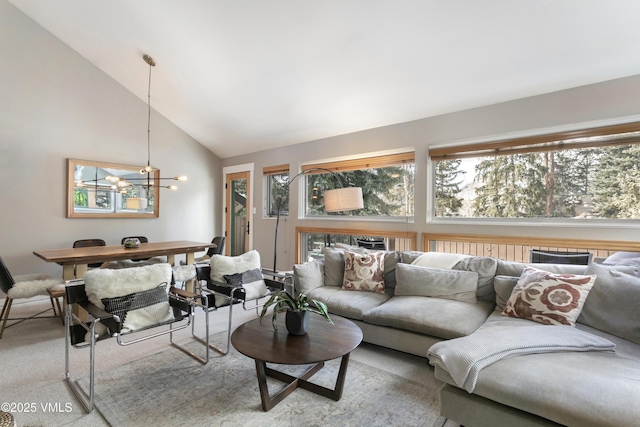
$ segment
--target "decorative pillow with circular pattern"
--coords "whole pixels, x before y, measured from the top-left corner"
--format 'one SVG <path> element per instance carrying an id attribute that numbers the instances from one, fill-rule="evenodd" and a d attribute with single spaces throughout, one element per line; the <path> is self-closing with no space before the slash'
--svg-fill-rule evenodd
<path id="1" fill-rule="evenodd" d="M 345 269 L 342 289 L 360 291 L 369 291 L 373 292 L 384 293 L 384 252 L 377 252 L 362 254 L 346 251 L 344 253 L 345 265 Z"/>
<path id="2" fill-rule="evenodd" d="M 547 272 L 526 266 L 510 296 L 501 315 L 526 319 L 549 325 L 567 325 L 574 326 L 577 319 L 581 312 L 588 294 L 595 282 L 596 276 L 591 275 L 560 274 Z"/>

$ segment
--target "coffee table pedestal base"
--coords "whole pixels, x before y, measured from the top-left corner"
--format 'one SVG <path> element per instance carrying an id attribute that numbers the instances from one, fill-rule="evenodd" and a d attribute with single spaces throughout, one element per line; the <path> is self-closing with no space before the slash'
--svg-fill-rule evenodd
<path id="1" fill-rule="evenodd" d="M 346 373 L 348 365 L 350 353 L 346 353 L 342 358 L 335 386 L 333 390 L 307 381 L 324 366 L 324 362 L 318 363 L 307 370 L 301 376 L 297 377 L 275 370 L 266 366 L 266 362 L 259 360 L 255 360 L 263 411 L 267 412 L 289 395 L 297 388 L 305 389 L 319 395 L 338 401 L 342 396 Z M 267 384 L 267 375 L 288 384 L 271 398 Z"/>

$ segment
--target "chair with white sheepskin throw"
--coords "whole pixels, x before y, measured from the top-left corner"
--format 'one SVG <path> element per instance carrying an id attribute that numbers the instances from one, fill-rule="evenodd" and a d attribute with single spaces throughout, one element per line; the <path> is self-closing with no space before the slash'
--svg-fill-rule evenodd
<path id="1" fill-rule="evenodd" d="M 119 345 L 124 346 L 140 342 L 163 335 L 169 335 L 169 343 L 205 365 L 209 359 L 208 332 L 208 314 L 206 318 L 206 343 L 205 356 L 201 357 L 173 342 L 173 333 L 191 325 L 194 320 L 194 307 L 206 308 L 202 301 L 202 296 L 184 291 L 171 286 L 172 270 L 169 264 L 163 263 L 122 269 L 96 269 L 87 271 L 82 280 L 70 281 L 66 287 L 67 308 L 66 313 L 66 325 L 65 380 L 72 391 L 88 412 L 92 412 L 94 399 L 94 374 L 96 355 L 96 343 L 101 340 L 114 337 Z M 90 347 L 89 382 L 88 400 L 77 388 L 70 374 L 70 351 L 71 347 L 78 348 Z M 73 305 L 77 305 L 89 313 L 90 321 L 86 322 L 74 314 Z"/>
<path id="2" fill-rule="evenodd" d="M 50 296 L 52 307 L 55 315 L 55 308 L 53 299 L 48 292 L 49 289 L 56 290 L 60 290 L 64 289 L 64 282 L 60 279 L 55 279 L 51 276 L 40 274 L 32 274 L 12 276 L 1 257 L 0 258 L 0 289 L 7 294 L 0 317 L 2 324 L 0 328 L 0 339 L 2 338 L 4 329 L 30 319 L 40 318 L 55 317 L 56 316 L 39 316 L 50 309 L 47 309 L 26 318 L 9 318 L 9 314 L 14 300 L 31 298 L 37 296 Z M 6 325 L 8 320 L 17 320 L 8 326 Z"/>

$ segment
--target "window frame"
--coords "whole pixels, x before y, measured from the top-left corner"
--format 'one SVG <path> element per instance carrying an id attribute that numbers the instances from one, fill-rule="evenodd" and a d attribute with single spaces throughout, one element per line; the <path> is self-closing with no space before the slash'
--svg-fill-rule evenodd
<path id="1" fill-rule="evenodd" d="M 291 176 L 289 164 L 284 164 L 280 165 L 270 166 L 263 168 L 264 184 L 264 191 L 263 218 L 267 219 L 270 218 L 276 219 L 277 213 L 271 213 L 272 191 L 272 177 L 275 175 L 287 175 L 289 180 Z M 279 216 L 288 216 L 290 208 L 285 211 L 281 211 Z M 289 196 L 289 204 L 291 199 Z"/>
<path id="2" fill-rule="evenodd" d="M 601 137 L 625 133 L 640 132 L 640 117 L 634 117 L 632 121 L 621 123 L 591 123 L 564 129 L 548 129 L 535 132 L 520 133 L 473 141 L 463 141 L 451 144 L 430 146 L 428 151 L 427 174 L 429 181 L 427 187 L 427 213 L 426 222 L 433 224 L 455 224 L 513 226 L 535 226 L 582 227 L 586 225 L 610 228 L 636 226 L 640 223 L 640 219 L 623 219 L 601 218 L 582 219 L 568 218 L 491 218 L 435 217 L 436 204 L 435 193 L 435 162 L 441 160 L 451 160 L 539 152 L 621 145 L 640 144 L 640 135 L 591 141 L 582 141 L 583 138 Z"/>
<path id="3" fill-rule="evenodd" d="M 368 215 L 364 216 L 356 215 L 309 215 L 307 212 L 309 176 L 319 174 L 325 174 L 329 171 L 336 173 L 396 166 L 400 166 L 411 164 L 414 166 L 413 184 L 415 189 L 415 168 L 417 167 L 415 159 L 415 149 L 405 149 L 389 154 L 363 155 L 359 157 L 340 160 L 318 161 L 307 163 L 301 165 L 301 172 L 309 171 L 304 176 L 302 185 L 299 185 L 299 210 L 301 219 L 344 220 L 370 221 L 387 222 L 402 222 L 413 223 L 415 214 L 415 200 L 412 207 L 413 215 L 393 216 L 384 216 Z M 314 172 L 313 169 L 321 169 Z"/>

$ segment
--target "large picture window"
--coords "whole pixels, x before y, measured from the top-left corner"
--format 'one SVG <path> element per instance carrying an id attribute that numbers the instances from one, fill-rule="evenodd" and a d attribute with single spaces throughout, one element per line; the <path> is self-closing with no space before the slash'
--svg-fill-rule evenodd
<path id="1" fill-rule="evenodd" d="M 434 210 L 436 218 L 542 218 L 575 220 L 594 219 L 618 220 L 623 219 L 640 219 L 640 124 L 636 123 L 524 138 L 473 145 L 442 148 L 430 150 L 434 174 Z"/>
<path id="2" fill-rule="evenodd" d="M 330 215 L 385 217 L 414 217 L 414 187 L 415 161 L 413 152 L 398 154 L 365 158 L 347 161 L 311 164 L 303 166 L 303 170 L 310 170 L 309 174 L 305 175 L 306 181 L 306 216 L 318 216 L 329 215 L 324 211 L 322 195 L 325 190 L 350 186 L 361 187 L 363 193 L 364 209 L 346 212 L 331 213 Z M 325 169 L 334 172 L 337 177 L 328 172 L 318 171 L 312 169 Z"/>

